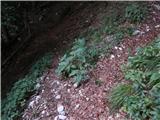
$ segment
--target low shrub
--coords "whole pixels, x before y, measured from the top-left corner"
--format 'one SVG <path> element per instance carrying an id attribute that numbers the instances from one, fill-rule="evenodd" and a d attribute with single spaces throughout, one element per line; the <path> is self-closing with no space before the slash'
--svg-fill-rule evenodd
<path id="1" fill-rule="evenodd" d="M 160 118 L 160 38 L 159 38 L 150 45 L 144 48 L 138 49 L 137 54 L 137 55 L 133 57 L 129 57 L 127 65 L 125 66 L 123 70 L 125 75 L 126 80 L 130 81 L 129 82 L 128 84 L 115 87 L 111 93 L 110 98 L 109 100 L 113 107 L 114 108 L 118 108 L 122 107 L 124 111 L 126 111 L 131 119 L 138 120 L 148 120 L 146 119 L 159 120 Z M 131 92 L 128 91 L 133 91 Z"/>
<path id="2" fill-rule="evenodd" d="M 56 72 L 59 76 L 61 75 L 67 77 L 73 77 L 76 83 L 79 84 L 87 79 L 86 75 L 87 73 L 87 69 L 92 66 L 91 65 L 97 57 L 96 56 L 98 55 L 98 51 L 92 47 L 87 47 L 86 44 L 85 40 L 83 38 L 81 39 L 76 39 L 76 40 L 73 45 L 73 46 L 70 51 L 63 56 L 60 61 L 57 70 L 56 68 Z"/>
<path id="3" fill-rule="evenodd" d="M 5 120 L 12 120 L 17 119 L 21 116 L 21 112 L 23 111 L 25 103 L 27 97 L 35 91 L 35 86 L 38 81 L 37 81 L 40 76 L 41 76 L 45 69 L 45 68 L 49 66 L 51 62 L 52 54 L 47 54 L 35 63 L 31 69 L 29 74 L 27 74 L 24 78 L 17 81 L 14 85 L 10 92 L 8 94 L 6 98 L 7 99 L 2 100 L 2 119 Z"/>
<path id="4" fill-rule="evenodd" d="M 144 20 L 145 17 L 147 12 L 147 8 L 146 5 L 141 6 L 143 5 L 139 3 L 140 4 L 136 3 L 132 3 L 134 4 L 130 4 L 126 7 L 125 12 L 125 16 L 129 21 L 134 22 L 142 22 L 140 21 Z"/>

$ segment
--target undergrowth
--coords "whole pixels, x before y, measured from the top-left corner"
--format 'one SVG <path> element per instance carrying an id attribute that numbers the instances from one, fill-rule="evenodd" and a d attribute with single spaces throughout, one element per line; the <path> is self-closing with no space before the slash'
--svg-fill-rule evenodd
<path id="1" fill-rule="evenodd" d="M 76 83 L 79 84 L 87 79 L 87 72 L 88 68 L 90 68 L 94 62 L 94 61 L 97 57 L 98 53 L 97 53 L 98 51 L 92 47 L 88 47 L 84 38 L 80 38 L 82 39 L 76 39 L 76 40 L 73 45 L 73 46 L 70 51 L 63 56 L 60 61 L 57 70 L 56 68 L 56 72 L 59 76 L 61 75 L 67 77 L 73 77 Z"/>
<path id="2" fill-rule="evenodd" d="M 48 53 L 50 54 L 47 54 L 36 62 L 32 67 L 29 73 L 23 79 L 19 79 L 14 85 L 10 92 L 8 93 L 7 97 L 3 100 L 2 101 L 2 120 L 13 120 L 17 119 L 21 116 L 21 112 L 23 111 L 25 105 L 26 99 L 26 98 L 36 90 L 35 85 L 37 84 L 38 80 L 38 79 L 43 73 L 45 69 L 45 68 L 49 67 L 50 64 L 52 59 L 52 54 Z"/>
<path id="3" fill-rule="evenodd" d="M 130 82 L 129 83 L 124 85 L 124 84 L 114 88 L 111 93 L 110 98 L 109 100 L 111 104 L 111 108 L 117 109 L 122 107 L 123 110 L 127 112 L 130 118 L 134 120 L 149 120 L 147 119 L 155 120 L 159 120 L 160 118 L 160 38 L 159 38 L 151 44 L 144 48 L 138 49 L 137 54 L 136 56 L 130 57 L 129 57 L 127 65 L 124 66 L 123 69 L 125 75 L 125 79 Z"/>
<path id="4" fill-rule="evenodd" d="M 83 39 L 78 39 L 73 45 L 72 49 L 63 56 L 60 61 L 58 67 L 56 71 L 59 76 L 68 77 L 73 77 L 76 83 L 78 83 L 78 84 L 87 79 L 86 77 L 87 75 L 88 68 L 92 66 L 91 63 L 96 61 L 95 60 L 95 56 L 107 55 L 109 54 L 112 47 L 119 44 L 123 39 L 124 38 L 128 36 L 132 36 L 133 33 L 135 29 L 132 25 L 128 26 L 120 26 L 123 24 L 129 19 L 130 19 L 129 14 L 126 13 L 134 12 L 135 8 L 131 6 L 131 4 L 127 5 L 129 6 L 123 8 L 123 14 L 119 14 L 119 12 L 112 10 L 112 12 L 106 17 L 105 15 L 102 19 L 102 24 L 97 28 L 90 27 L 84 33 L 80 35 L 80 38 L 85 38 L 85 40 Z M 132 15 L 140 15 L 141 11 L 140 7 L 136 7 L 137 9 L 135 14 Z M 92 47 L 88 47 L 86 44 L 86 40 L 91 46 L 92 44 Z M 105 39 L 106 35 L 111 37 L 107 40 Z"/>
<path id="5" fill-rule="evenodd" d="M 147 5 L 138 3 L 134 3 L 130 4 L 126 7 L 125 12 L 125 17 L 130 21 L 136 23 L 136 22 L 140 22 L 145 19 L 145 18 L 147 14 Z"/>

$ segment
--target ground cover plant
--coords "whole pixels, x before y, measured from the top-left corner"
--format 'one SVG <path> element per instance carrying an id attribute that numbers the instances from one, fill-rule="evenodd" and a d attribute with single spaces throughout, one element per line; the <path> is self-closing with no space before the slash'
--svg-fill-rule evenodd
<path id="1" fill-rule="evenodd" d="M 50 54 L 47 54 L 36 62 L 32 67 L 29 73 L 23 79 L 19 79 L 14 85 L 10 92 L 8 93 L 7 97 L 3 100 L 2 101 L 2 119 L 5 120 L 12 120 L 17 119 L 21 116 L 21 112 L 23 111 L 26 101 L 26 98 L 32 94 L 36 89 L 36 87 L 35 87 L 38 81 L 38 79 L 43 73 L 46 68 L 49 67 L 50 64 L 52 59 L 52 54 L 48 53 Z"/>
<path id="2" fill-rule="evenodd" d="M 147 6 L 145 4 L 139 3 L 134 3 L 132 4 L 133 3 L 129 4 L 128 5 L 125 10 L 125 17 L 130 21 L 135 23 L 138 22 L 138 23 L 145 19 L 145 18 L 147 14 Z"/>
<path id="3" fill-rule="evenodd" d="M 155 41 L 150 45 L 144 48 L 138 49 L 137 54 L 136 56 L 130 57 L 129 57 L 127 65 L 123 67 L 124 75 L 125 73 L 125 78 L 128 82 L 128 84 L 122 84 L 112 90 L 109 100 L 111 104 L 111 108 L 115 110 L 117 108 L 121 108 L 126 112 L 127 112 L 129 117 L 134 120 L 145 120 L 149 119 L 156 120 L 160 119 L 160 38 L 156 38 L 158 39 Z"/>
<path id="4" fill-rule="evenodd" d="M 76 39 L 71 50 L 67 53 L 61 58 L 57 69 L 56 68 L 56 72 L 59 76 L 61 75 L 67 77 L 73 77 L 75 81 L 75 83 L 79 84 L 83 81 L 87 80 L 87 72 L 88 68 L 90 68 L 94 62 L 95 58 L 96 60 L 98 51 L 92 46 L 93 47 L 87 47 L 86 42 L 84 38 L 79 38 L 81 39 Z"/>

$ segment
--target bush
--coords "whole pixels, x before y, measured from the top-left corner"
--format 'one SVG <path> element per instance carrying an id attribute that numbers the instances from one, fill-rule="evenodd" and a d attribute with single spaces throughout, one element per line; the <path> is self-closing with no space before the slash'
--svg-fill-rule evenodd
<path id="1" fill-rule="evenodd" d="M 139 22 L 143 20 L 144 20 L 145 17 L 147 12 L 147 8 L 144 4 L 144 6 L 134 3 L 135 4 L 130 4 L 126 7 L 125 12 L 125 16 L 129 21 L 134 22 Z"/>
<path id="2" fill-rule="evenodd" d="M 124 68 L 125 78 L 129 81 L 128 87 L 125 88 L 124 89 L 124 85 L 114 88 L 110 96 L 109 102 L 110 101 L 114 107 L 122 107 L 124 111 L 126 111 L 130 117 L 131 118 L 135 120 L 142 120 L 149 119 L 156 120 L 160 119 L 160 113 L 159 115 L 160 107 L 160 38 L 155 41 L 155 42 L 148 46 L 142 49 L 139 49 L 136 56 L 132 57 L 130 57 L 129 56 L 128 63 Z M 133 92 L 129 95 L 128 88 L 130 85 Z"/>
<path id="3" fill-rule="evenodd" d="M 83 38 L 81 39 L 77 39 L 73 45 L 72 49 L 62 57 L 59 64 L 57 70 L 56 68 L 56 72 L 59 76 L 60 75 L 67 77 L 73 77 L 76 83 L 79 84 L 83 81 L 87 79 L 86 75 L 87 71 L 88 68 L 91 67 L 91 63 L 93 63 L 93 59 L 94 61 L 97 55 L 97 50 L 92 47 L 88 48 L 84 39 Z"/>
<path id="4" fill-rule="evenodd" d="M 14 85 L 10 92 L 8 94 L 6 98 L 7 99 L 2 100 L 2 119 L 5 120 L 10 120 L 19 119 L 17 118 L 21 116 L 21 113 L 24 107 L 26 100 L 25 100 L 29 95 L 30 94 L 34 92 L 36 88 L 35 87 L 36 83 L 38 82 L 37 79 L 37 78 L 41 76 L 44 71 L 45 68 L 49 66 L 51 62 L 52 54 L 47 54 L 38 61 L 36 63 L 31 69 L 29 74 L 27 74 L 24 78 L 17 81 Z"/>

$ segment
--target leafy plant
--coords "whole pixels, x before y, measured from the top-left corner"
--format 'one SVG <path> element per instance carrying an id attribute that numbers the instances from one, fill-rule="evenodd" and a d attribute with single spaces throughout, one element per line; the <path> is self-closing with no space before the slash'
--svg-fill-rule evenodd
<path id="1" fill-rule="evenodd" d="M 95 83 L 97 86 L 101 86 L 102 85 L 102 81 L 98 79 L 96 81 L 95 79 Z"/>
<path id="2" fill-rule="evenodd" d="M 112 90 L 110 95 L 109 100 L 111 104 L 110 109 L 111 107 L 111 111 L 115 111 L 116 109 L 121 107 L 124 103 L 125 99 L 127 99 L 127 96 L 131 95 L 133 91 L 132 86 L 130 85 L 124 84 L 120 84 L 122 85 L 119 85 Z"/>
<path id="3" fill-rule="evenodd" d="M 97 55 L 98 55 L 97 50 L 92 47 L 88 48 L 84 39 L 83 38 L 81 39 L 76 39 L 76 40 L 73 45 L 73 46 L 70 51 L 63 56 L 60 61 L 58 67 L 56 71 L 58 75 L 61 75 L 67 77 L 73 77 L 76 83 L 80 84 L 80 83 L 88 78 L 86 76 L 87 70 L 90 66 L 91 68 L 91 63 L 93 63 L 93 59 L 94 61 Z"/>
<path id="4" fill-rule="evenodd" d="M 8 94 L 6 98 L 2 100 L 2 119 L 5 120 L 10 120 L 19 119 L 17 118 L 21 116 L 21 113 L 24 107 L 26 99 L 29 95 L 35 91 L 35 86 L 38 81 L 37 80 L 39 79 L 36 79 L 42 75 L 45 68 L 49 66 L 51 62 L 52 54 L 48 53 L 50 54 L 47 54 L 35 63 L 31 69 L 29 74 L 27 74 L 24 78 L 17 81 L 14 85 L 10 92 Z"/>
<path id="5" fill-rule="evenodd" d="M 128 91 L 126 88 L 121 90 L 121 86 L 119 87 L 114 88 L 109 100 L 114 108 L 118 108 L 122 107 L 128 114 L 132 119 L 137 120 L 143 120 L 147 119 L 158 120 L 160 117 L 159 111 L 160 111 L 160 60 L 160 38 L 158 38 L 155 42 L 148 46 L 142 49 L 138 49 L 137 54 L 137 55 L 133 57 L 129 57 L 128 62 L 125 68 L 123 69 L 125 76 L 126 79 L 129 80 L 129 84 L 127 86 L 132 90 L 132 94 L 128 94 L 127 95 Z M 122 87 L 123 88 L 123 84 Z"/>
<path id="6" fill-rule="evenodd" d="M 130 4 L 126 7 L 125 12 L 125 17 L 132 22 L 139 22 L 143 20 L 144 20 L 145 17 L 147 12 L 147 8 L 146 5 L 143 6 L 137 3 L 133 3 L 135 4 Z"/>

